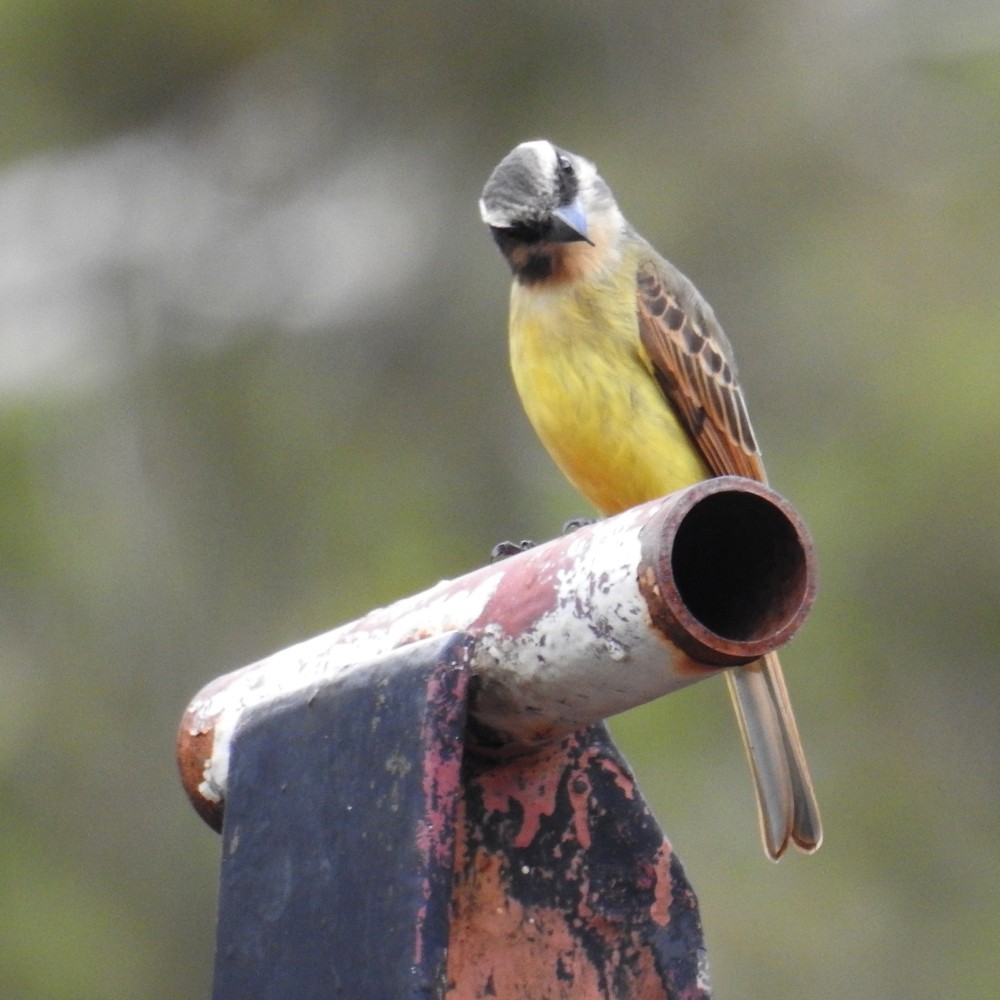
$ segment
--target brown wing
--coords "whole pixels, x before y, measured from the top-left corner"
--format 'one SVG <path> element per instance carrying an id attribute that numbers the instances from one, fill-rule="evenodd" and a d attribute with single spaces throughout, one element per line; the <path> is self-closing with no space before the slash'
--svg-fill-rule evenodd
<path id="1" fill-rule="evenodd" d="M 675 409 L 714 475 L 737 475 L 767 481 L 739 383 L 730 345 L 713 314 L 692 284 L 666 262 L 658 259 L 644 262 L 637 272 L 637 305 L 640 337 L 654 375 L 670 405 Z M 822 842 L 822 824 L 777 654 L 771 653 L 761 661 L 726 672 L 756 788 L 761 831 L 767 853 L 773 860 L 780 857 L 790 840 L 809 853 Z"/>
<path id="2" fill-rule="evenodd" d="M 640 266 L 637 276 L 637 302 L 640 337 L 652 365 L 652 372 L 669 402 L 673 406 L 715 475 L 740 475 L 762 481 L 766 478 L 734 365 L 731 348 L 714 316 L 691 283 L 664 261 L 661 266 L 649 260 Z"/>

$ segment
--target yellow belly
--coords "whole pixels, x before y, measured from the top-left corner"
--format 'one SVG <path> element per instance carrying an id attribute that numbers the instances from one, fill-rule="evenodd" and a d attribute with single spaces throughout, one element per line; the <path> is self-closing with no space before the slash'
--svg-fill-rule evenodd
<path id="1" fill-rule="evenodd" d="M 652 376 L 639 339 L 634 279 L 629 269 L 621 279 L 580 287 L 579 283 L 543 291 L 514 287 L 511 303 L 510 348 L 514 379 L 528 418 L 549 453 L 570 481 L 604 514 L 612 514 L 709 477 L 709 470 Z"/>

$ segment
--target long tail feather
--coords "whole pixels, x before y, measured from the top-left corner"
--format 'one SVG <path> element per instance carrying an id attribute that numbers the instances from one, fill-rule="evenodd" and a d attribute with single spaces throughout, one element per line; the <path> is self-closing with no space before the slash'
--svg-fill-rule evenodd
<path id="1" fill-rule="evenodd" d="M 821 819 L 777 655 L 771 654 L 760 661 L 729 671 L 727 677 L 755 787 L 762 840 L 767 855 L 773 860 L 779 859 L 791 841 L 804 851 L 811 852 L 818 848 L 822 839 Z"/>

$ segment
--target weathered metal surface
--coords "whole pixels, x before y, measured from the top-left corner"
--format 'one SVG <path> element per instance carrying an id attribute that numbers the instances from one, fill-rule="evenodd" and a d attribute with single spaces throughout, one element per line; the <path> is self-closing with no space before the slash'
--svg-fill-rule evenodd
<path id="1" fill-rule="evenodd" d="M 332 682 L 259 706 L 244 715 L 234 736 L 224 828 L 213 1000 L 498 1000 L 709 1000 L 707 961 L 696 898 L 680 864 L 639 793 L 629 769 L 601 724 L 517 758 L 489 759 L 471 754 L 463 741 L 473 637 L 453 634 L 409 645 Z"/>
<path id="2" fill-rule="evenodd" d="M 232 736 L 245 712 L 330 680 L 346 680 L 354 670 L 391 651 L 424 638 L 459 630 L 473 636 L 474 693 L 470 706 L 470 736 L 482 746 L 521 753 L 528 746 L 556 738 L 710 675 L 716 667 L 748 662 L 786 642 L 804 620 L 813 596 L 813 553 L 807 532 L 791 507 L 769 488 L 751 480 L 722 476 L 633 509 L 404 600 L 212 682 L 189 705 L 178 734 L 178 757 L 186 790 L 203 818 L 218 827 L 227 786 Z M 697 555 L 700 544 L 710 547 L 712 572 Z M 714 602 L 731 610 L 727 614 L 709 615 Z M 718 538 L 730 538 L 732 551 L 719 549 Z M 753 608 L 752 621 L 731 609 Z M 686 556 L 674 559 L 679 538 Z"/>
<path id="3" fill-rule="evenodd" d="M 514 998 L 521 1000 L 705 1000 L 710 996 L 706 956 L 697 902 L 680 864 L 639 793 L 631 772 L 600 725 L 523 758 L 489 762 L 467 754 L 464 770 L 463 830 L 457 854 L 447 972 L 447 1000 Z"/>
<path id="4" fill-rule="evenodd" d="M 417 643 L 357 670 L 346 683 L 326 684 L 246 713 L 235 734 L 223 839 L 214 1000 L 426 1000 L 443 996 L 459 803 L 470 639 L 459 634 Z"/>

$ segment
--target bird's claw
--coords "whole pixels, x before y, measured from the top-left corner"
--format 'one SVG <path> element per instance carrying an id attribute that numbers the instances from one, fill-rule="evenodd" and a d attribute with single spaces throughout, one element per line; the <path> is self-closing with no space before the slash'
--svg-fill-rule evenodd
<path id="1" fill-rule="evenodd" d="M 560 534 L 565 535 L 569 534 L 581 528 L 595 523 L 597 519 L 584 517 L 576 517 L 565 522 L 562 527 Z"/>
<path id="2" fill-rule="evenodd" d="M 529 540 L 522 540 L 521 542 L 503 541 L 494 546 L 490 554 L 490 562 L 495 563 L 514 555 L 518 554 L 531 548 L 536 546 L 536 542 Z"/>

